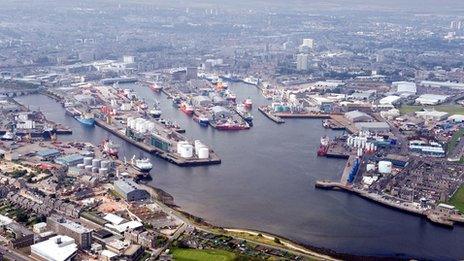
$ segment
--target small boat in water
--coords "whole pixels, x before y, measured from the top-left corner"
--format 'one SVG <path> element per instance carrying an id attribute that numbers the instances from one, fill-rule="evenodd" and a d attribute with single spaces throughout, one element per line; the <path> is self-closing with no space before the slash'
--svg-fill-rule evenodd
<path id="1" fill-rule="evenodd" d="M 251 109 L 253 104 L 251 98 L 247 98 L 246 100 L 245 98 L 244 104 L 247 109 Z"/>
<path id="2" fill-rule="evenodd" d="M 206 127 L 210 124 L 209 123 L 210 119 L 206 116 L 202 114 L 198 116 L 196 115 L 194 115 L 193 119 L 198 122 L 201 126 Z"/>
<path id="3" fill-rule="evenodd" d="M 320 141 L 320 146 L 317 152 L 317 156 L 322 157 L 327 155 L 328 150 L 330 141 L 329 137 L 325 136 L 323 136 Z"/>
<path id="4" fill-rule="evenodd" d="M 76 116 L 75 117 L 76 120 L 78 121 L 82 124 L 86 126 L 88 126 L 93 127 L 95 124 L 95 120 L 94 116 L 90 113 L 84 113 L 84 114 Z"/>
<path id="5" fill-rule="evenodd" d="M 186 114 L 190 116 L 193 114 L 194 110 L 193 106 L 192 106 L 186 102 L 182 102 L 180 106 L 180 110 Z"/>
<path id="6" fill-rule="evenodd" d="M 136 158 L 135 155 L 134 155 L 131 161 L 131 164 L 133 168 L 143 173 L 147 173 L 151 171 L 153 167 L 153 166 L 149 159 L 147 158 Z"/>

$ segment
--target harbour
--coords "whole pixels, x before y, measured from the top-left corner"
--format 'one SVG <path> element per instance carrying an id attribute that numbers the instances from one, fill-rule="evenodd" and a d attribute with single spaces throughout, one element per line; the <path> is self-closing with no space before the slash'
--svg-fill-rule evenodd
<path id="1" fill-rule="evenodd" d="M 377 254 L 388 255 L 395 252 L 397 257 L 421 256 L 436 259 L 444 258 L 442 251 L 459 249 L 458 235 L 463 228 L 455 225 L 453 231 L 435 226 L 419 218 L 374 204 L 351 194 L 327 192 L 315 189 L 314 185 L 317 180 L 339 180 L 345 161 L 337 159 L 318 158 L 315 153 L 319 145 L 319 137 L 326 135 L 333 137 L 342 133 L 323 128 L 320 120 L 312 119 L 288 119 L 285 124 L 277 126 L 262 115 L 256 109 L 252 110 L 255 127 L 244 133 L 216 132 L 210 128 L 203 128 L 172 106 L 170 101 L 163 93 L 153 94 L 150 89 L 134 85 L 126 87 L 132 88 L 148 101 L 158 100 L 165 116 L 169 118 L 176 118 L 181 126 L 187 130 L 186 135 L 200 138 L 215 148 L 222 159 L 222 164 L 207 167 L 203 166 L 191 169 L 187 168 L 179 168 L 157 157 L 150 157 L 155 166 L 151 173 L 154 180 L 148 183 L 173 195 L 176 204 L 189 213 L 203 218 L 210 223 L 228 227 L 251 228 L 277 234 L 301 243 L 324 248 L 329 248 L 341 253 L 346 252 L 365 255 Z M 74 135 L 90 141 L 99 142 L 107 136 L 121 144 L 121 152 L 128 157 L 139 154 L 140 150 L 99 128 L 90 129 L 84 128 L 76 121 L 60 112 L 61 107 L 58 103 L 52 104 L 49 99 L 32 96 L 24 96 L 25 102 L 40 104 L 51 103 L 41 107 L 50 119 L 72 127 Z M 236 92 L 238 97 L 252 97 L 257 107 L 268 102 L 257 89 L 239 84 L 229 86 Z M 388 238 L 382 237 L 386 251 L 377 251 L 372 238 L 379 238 L 388 233 Z M 270 139 L 275 144 L 281 144 L 278 152 L 274 146 L 267 145 L 256 154 L 252 144 L 269 144 Z M 430 251 L 425 252 L 418 247 L 413 247 L 419 239 Z M 279 156 L 283 161 L 293 163 L 282 165 L 272 159 Z M 287 220 L 282 226 L 274 227 L 275 223 L 283 219 Z M 253 152 L 253 157 L 243 157 L 243 151 Z M 344 217 L 336 222 L 329 217 Z M 418 229 L 424 231 L 419 237 Z M 338 239 L 349 237 L 348 241 Z M 367 236 L 351 236 L 363 234 Z M 63 136 L 63 139 L 73 138 Z"/>

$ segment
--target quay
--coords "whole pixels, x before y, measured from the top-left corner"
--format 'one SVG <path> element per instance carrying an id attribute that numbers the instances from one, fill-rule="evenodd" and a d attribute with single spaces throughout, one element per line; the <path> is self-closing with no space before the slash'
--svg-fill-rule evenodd
<path id="1" fill-rule="evenodd" d="M 268 118 L 275 122 L 275 123 L 280 124 L 284 123 L 285 121 L 281 118 L 269 112 L 264 108 L 261 106 L 257 108 L 259 109 L 258 110 Z"/>
<path id="2" fill-rule="evenodd" d="M 157 156 L 179 166 L 192 166 L 209 165 L 220 164 L 221 160 L 218 156 L 214 151 L 210 149 L 209 158 L 205 159 L 191 158 L 183 158 L 176 155 L 172 153 L 164 151 L 154 146 L 141 142 L 136 141 L 127 136 L 104 121 L 99 119 L 95 119 L 96 125 L 115 135 L 124 140 L 145 151 L 149 153 Z"/>
<path id="3" fill-rule="evenodd" d="M 273 115 L 277 116 L 275 117 L 286 118 L 299 118 L 318 119 L 328 119 L 332 116 L 329 114 L 325 114 L 309 112 L 307 113 L 274 113 Z"/>

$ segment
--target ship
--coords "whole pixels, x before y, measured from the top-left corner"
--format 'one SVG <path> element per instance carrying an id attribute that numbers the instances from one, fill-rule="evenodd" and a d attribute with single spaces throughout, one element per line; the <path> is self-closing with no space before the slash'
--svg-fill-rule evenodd
<path id="1" fill-rule="evenodd" d="M 148 112 L 149 115 L 155 118 L 159 118 L 161 116 L 162 112 L 160 109 L 155 106 L 156 107 L 154 107 L 150 110 Z"/>
<path id="2" fill-rule="evenodd" d="M 201 126 L 206 127 L 209 125 L 209 121 L 210 121 L 208 117 L 202 114 L 198 115 L 194 115 L 193 119 L 198 122 Z"/>
<path id="3" fill-rule="evenodd" d="M 117 144 L 113 143 L 113 141 L 109 139 L 106 139 L 103 143 L 103 153 L 107 154 L 109 156 L 118 157 L 118 150 L 119 146 Z"/>
<path id="4" fill-rule="evenodd" d="M 5 134 L 1 136 L 1 140 L 13 140 L 14 138 L 14 134 L 11 132 L 6 132 Z"/>
<path id="5" fill-rule="evenodd" d="M 253 117 L 249 111 L 244 107 L 246 106 L 239 104 L 241 105 L 237 105 L 236 110 L 236 111 L 240 116 L 243 119 L 251 126 L 253 126 Z"/>
<path id="6" fill-rule="evenodd" d="M 173 107 L 178 108 L 179 108 L 180 104 L 181 104 L 181 100 L 178 96 L 174 96 L 173 99 L 172 103 Z"/>
<path id="7" fill-rule="evenodd" d="M 158 92 L 162 90 L 162 87 L 160 86 L 156 83 L 152 82 L 148 82 L 149 85 L 148 85 L 151 90 L 155 92 Z"/>
<path id="8" fill-rule="evenodd" d="M 222 79 L 232 82 L 238 82 L 240 81 L 240 77 L 238 75 L 232 74 L 226 74 L 219 77 L 223 78 Z"/>
<path id="9" fill-rule="evenodd" d="M 95 119 L 93 115 L 89 113 L 85 113 L 82 115 L 75 116 L 75 119 L 79 121 L 82 124 L 86 126 L 94 126 L 95 124 Z"/>
<path id="10" fill-rule="evenodd" d="M 243 102 L 245 106 L 247 109 L 251 109 L 252 107 L 252 100 L 250 98 L 246 98 L 248 99 L 244 99 L 246 100 Z"/>
<path id="11" fill-rule="evenodd" d="M 227 101 L 230 101 L 235 103 L 236 99 L 236 95 L 233 93 L 227 90 L 225 93 L 225 97 Z"/>
<path id="12" fill-rule="evenodd" d="M 257 86 L 259 83 L 259 79 L 252 76 L 250 76 L 243 79 L 243 81 L 244 83 Z"/>
<path id="13" fill-rule="evenodd" d="M 249 129 L 249 125 L 247 124 L 239 124 L 234 122 L 228 121 L 224 123 L 222 123 L 216 124 L 215 128 L 219 130 L 242 130 Z"/>
<path id="14" fill-rule="evenodd" d="M 180 105 L 180 110 L 186 114 L 190 116 L 193 114 L 194 110 L 192 106 L 186 102 L 182 102 Z"/>
<path id="15" fill-rule="evenodd" d="M 131 161 L 131 164 L 133 168 L 140 172 L 144 173 L 148 173 L 152 170 L 153 166 L 149 159 L 147 158 L 136 158 L 135 155 L 134 155 Z"/>
<path id="16" fill-rule="evenodd" d="M 322 136 L 320 142 L 320 146 L 317 152 L 317 156 L 324 157 L 322 156 L 326 156 L 328 151 L 330 139 L 326 136 Z"/>

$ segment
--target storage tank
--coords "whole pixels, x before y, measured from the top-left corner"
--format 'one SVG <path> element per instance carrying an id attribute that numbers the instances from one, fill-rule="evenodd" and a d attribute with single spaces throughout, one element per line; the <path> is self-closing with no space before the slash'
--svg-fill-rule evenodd
<path id="1" fill-rule="evenodd" d="M 92 162 L 93 158 L 91 157 L 85 157 L 83 162 L 85 166 L 91 166 L 92 164 Z"/>
<path id="2" fill-rule="evenodd" d="M 98 173 L 99 168 L 95 167 L 92 167 L 91 171 L 92 169 L 92 173 Z"/>
<path id="3" fill-rule="evenodd" d="M 372 171 L 374 171 L 376 169 L 376 165 L 372 163 L 370 163 L 366 165 L 366 170 L 367 172 Z"/>
<path id="4" fill-rule="evenodd" d="M 388 161 L 379 161 L 378 165 L 379 173 L 384 174 L 390 174 L 392 171 L 392 162 Z"/>
<path id="5" fill-rule="evenodd" d="M 90 165 L 86 165 L 84 169 L 86 169 L 84 170 L 90 172 L 92 170 L 92 166 Z"/>
<path id="6" fill-rule="evenodd" d="M 101 163 L 101 168 L 109 168 L 110 166 L 110 161 L 106 160 L 102 160 Z"/>
<path id="7" fill-rule="evenodd" d="M 180 155 L 182 156 L 180 157 L 187 158 L 191 158 L 193 155 L 193 146 L 189 144 L 186 144 L 182 145 Z"/>
<path id="8" fill-rule="evenodd" d="M 85 164 L 83 163 L 79 163 L 78 165 L 77 163 L 77 168 L 80 169 L 84 169 L 85 168 Z"/>
<path id="9" fill-rule="evenodd" d="M 209 158 L 209 149 L 206 147 L 203 147 L 199 148 L 199 149 L 197 154 L 199 159 L 205 159 Z"/>
<path id="10" fill-rule="evenodd" d="M 182 149 L 182 146 L 185 145 L 190 144 L 186 141 L 179 141 L 177 144 L 177 153 L 180 154 Z"/>
<path id="11" fill-rule="evenodd" d="M 92 162 L 92 167 L 96 168 L 100 168 L 101 160 L 99 159 L 93 159 Z"/>

